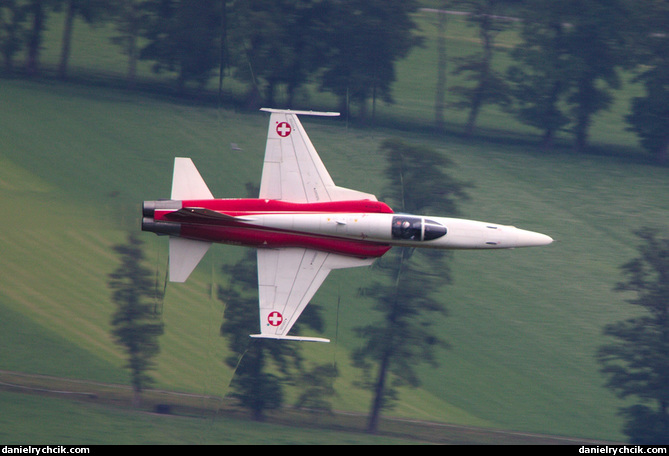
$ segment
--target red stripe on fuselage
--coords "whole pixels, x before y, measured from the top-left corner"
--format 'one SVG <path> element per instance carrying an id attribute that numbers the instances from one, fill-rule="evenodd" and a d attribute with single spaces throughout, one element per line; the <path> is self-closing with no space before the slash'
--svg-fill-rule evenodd
<path id="1" fill-rule="evenodd" d="M 391 247 L 390 245 L 363 241 L 359 241 L 323 236 L 317 236 L 292 232 L 272 231 L 249 227 L 182 224 L 181 233 L 182 237 L 228 244 L 256 247 L 278 248 L 299 247 L 335 253 L 363 258 L 379 257 L 386 253 Z"/>
<path id="2" fill-rule="evenodd" d="M 316 212 L 331 213 L 393 213 L 392 209 L 386 204 L 378 201 L 364 200 L 311 203 L 294 203 L 275 200 L 255 199 L 215 199 L 211 200 L 188 200 L 182 202 L 183 207 L 201 207 L 220 212 L 233 216 L 239 216 L 266 213 L 286 212 L 291 213 Z"/>
<path id="3" fill-rule="evenodd" d="M 210 220 L 195 220 L 181 222 L 181 237 L 213 242 L 258 247 L 278 248 L 297 247 L 307 248 L 363 258 L 380 257 L 390 249 L 391 245 L 365 241 L 361 241 L 328 236 L 321 236 L 291 231 L 268 229 L 247 224 L 242 221 Z M 273 200 L 255 199 L 216 199 L 212 200 L 188 200 L 182 202 L 183 207 L 191 207 L 204 208 L 236 217 L 264 214 L 285 213 L 393 213 L 392 209 L 384 203 L 370 200 L 329 202 L 321 203 L 293 203 Z M 161 220 L 172 211 L 166 211 L 161 214 L 157 210 L 155 220 Z"/>

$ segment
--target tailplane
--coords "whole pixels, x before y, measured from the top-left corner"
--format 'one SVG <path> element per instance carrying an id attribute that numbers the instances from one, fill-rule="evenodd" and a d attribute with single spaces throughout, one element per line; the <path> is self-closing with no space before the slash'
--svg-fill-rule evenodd
<path id="1" fill-rule="evenodd" d="M 214 198 L 211 192 L 199 172 L 190 158 L 176 157 L 174 163 L 174 167 L 171 196 L 171 200 L 185 200 L 210 199 Z"/>
<path id="2" fill-rule="evenodd" d="M 171 236 L 169 242 L 169 277 L 171 282 L 185 282 L 211 246 L 211 242 L 206 242 Z M 171 200 L 177 201 L 203 199 L 214 199 L 213 195 L 190 158 L 176 157 L 174 163 L 174 167 L 171 196 Z"/>
<path id="3" fill-rule="evenodd" d="M 207 242 L 171 236 L 169 240 L 169 280 L 172 282 L 185 282 L 195 268 L 210 248 L 212 242 Z"/>

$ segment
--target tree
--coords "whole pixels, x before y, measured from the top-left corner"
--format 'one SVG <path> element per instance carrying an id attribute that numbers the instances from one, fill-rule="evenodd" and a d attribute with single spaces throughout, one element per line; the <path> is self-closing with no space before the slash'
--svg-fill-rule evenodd
<path id="1" fill-rule="evenodd" d="M 612 389 L 622 398 L 636 397 L 639 403 L 620 409 L 625 421 L 624 431 L 633 444 L 669 444 L 669 238 L 660 238 L 656 230 L 645 228 L 636 233 L 642 242 L 638 249 L 640 256 L 621 266 L 625 279 L 617 285 L 616 290 L 634 295 L 627 302 L 637 308 L 635 316 L 623 321 L 607 325 L 604 329 L 604 335 L 615 338 L 616 342 L 600 347 L 598 358 L 602 366 L 602 372 L 608 377 L 607 386 Z"/>
<path id="2" fill-rule="evenodd" d="M 609 107 L 613 99 L 610 89 L 618 89 L 620 85 L 619 69 L 629 64 L 629 53 L 626 47 L 626 35 L 630 13 L 626 0 L 592 0 L 585 2 L 578 0 L 565 1 L 569 14 L 566 19 L 570 24 L 567 43 L 572 64 L 570 65 L 572 90 L 567 100 L 571 105 L 574 124 L 574 148 L 578 153 L 587 150 L 589 131 L 594 114 Z"/>
<path id="3" fill-rule="evenodd" d="M 28 75 L 33 76 L 38 73 L 39 61 L 39 55 L 41 47 L 42 37 L 42 33 L 45 27 L 47 11 L 47 7 L 51 7 L 55 0 L 31 0 L 27 6 L 27 15 L 30 21 L 31 26 L 27 34 L 27 54 L 25 68 Z"/>
<path id="4" fill-rule="evenodd" d="M 116 343 L 124 347 L 128 358 L 126 367 L 130 368 L 133 391 L 133 406 L 139 406 L 141 393 L 153 380 L 147 373 L 153 366 L 153 359 L 159 352 L 158 337 L 163 334 L 164 327 L 155 310 L 155 301 L 161 298 L 161 294 L 155 287 L 151 271 L 142 264 L 144 258 L 142 243 L 134 234 L 130 234 L 126 244 L 113 246 L 114 251 L 120 255 L 121 265 L 110 275 L 108 285 L 113 292 L 112 299 L 117 308 L 111 319 L 112 335 Z"/>
<path id="5" fill-rule="evenodd" d="M 364 119 L 367 115 L 367 101 L 372 98 L 373 119 L 376 100 L 380 98 L 389 103 L 392 102 L 391 86 L 395 79 L 395 62 L 406 55 L 415 46 L 421 44 L 421 39 L 413 34 L 416 25 L 409 15 L 419 7 L 415 0 L 333 0 L 330 5 L 328 27 L 326 31 L 327 53 L 323 55 L 327 63 L 321 79 L 321 89 L 331 92 L 339 98 L 340 111 L 346 116 L 349 112 L 349 100 L 360 106 L 360 117 Z"/>
<path id="6" fill-rule="evenodd" d="M 369 382 L 364 385 L 372 390 L 373 396 L 367 428 L 368 432 L 376 432 L 382 410 L 391 407 L 399 385 L 419 386 L 420 380 L 415 367 L 422 362 L 435 364 L 435 349 L 449 346 L 433 330 L 434 314 L 446 315 L 446 310 L 442 302 L 433 295 L 439 287 L 451 280 L 444 252 L 420 250 L 422 258 L 417 261 L 414 257 L 416 250 L 408 248 L 395 248 L 377 262 L 377 266 L 385 275 L 389 283 L 377 282 L 365 290 L 365 294 L 376 299 L 375 309 L 381 313 L 382 319 L 358 329 L 358 335 L 366 341 L 352 354 L 355 365 L 364 369 Z M 439 210 L 443 213 L 456 214 L 456 200 L 465 197 L 465 185 L 454 180 L 442 170 L 452 163 L 431 149 L 409 145 L 400 140 L 387 140 L 380 148 L 387 154 L 389 163 L 386 173 L 392 183 L 384 199 L 390 202 L 401 212 L 419 213 L 425 210 Z M 369 374 L 376 367 L 376 374 Z"/>
<path id="7" fill-rule="evenodd" d="M 447 63 L 446 42 L 445 33 L 447 22 L 447 16 L 446 11 L 437 11 L 437 80 L 435 94 L 435 104 L 434 111 L 435 131 L 442 132 L 444 128 L 444 117 L 446 89 L 446 83 L 447 73 L 446 69 Z M 450 0 L 443 0 L 440 4 L 443 10 L 450 5 Z"/>
<path id="8" fill-rule="evenodd" d="M 556 134 L 570 122 L 561 104 L 567 91 L 568 68 L 566 64 L 567 54 L 563 41 L 565 25 L 559 12 L 554 9 L 546 9 L 539 5 L 525 13 L 521 31 L 522 42 L 510 53 L 518 64 L 510 66 L 508 70 L 508 79 L 511 85 L 511 94 L 516 105 L 515 112 L 519 120 L 542 131 L 542 146 L 546 149 L 551 148 Z"/>
<path id="9" fill-rule="evenodd" d="M 220 55 L 219 49 L 221 30 L 221 2 L 216 0 L 185 1 L 173 0 L 152 0 L 146 2 L 147 22 L 144 36 L 150 41 L 140 52 L 140 59 L 155 61 L 153 70 L 157 72 L 168 71 L 177 73 L 177 88 L 183 92 L 188 82 L 194 82 L 202 88 L 211 76 L 213 69 L 217 68 Z"/>
<path id="10" fill-rule="evenodd" d="M 239 401 L 242 406 L 250 410 L 255 421 L 263 421 L 267 411 L 280 408 L 284 402 L 283 384 L 290 382 L 296 373 L 302 374 L 302 358 L 300 354 L 300 344 L 281 341 L 249 338 L 249 334 L 257 333 L 259 324 L 257 291 L 258 287 L 255 254 L 254 250 L 249 249 L 241 260 L 233 265 L 223 267 L 223 274 L 230 279 L 228 288 L 219 287 L 218 295 L 220 300 L 226 303 L 224 318 L 220 331 L 221 335 L 227 338 L 232 355 L 225 360 L 226 364 L 235 370 L 231 386 L 233 392 L 231 396 Z M 299 333 L 299 325 L 306 324 L 317 329 L 322 328 L 322 321 L 313 303 L 307 309 L 292 330 Z"/>
<path id="11" fill-rule="evenodd" d="M 618 69 L 630 63 L 627 45 L 628 18 L 630 14 L 629 5 L 625 0 L 592 0 L 585 2 L 578 0 L 566 0 L 558 2 L 547 0 L 537 0 L 528 5 L 523 14 L 522 42 L 512 54 L 521 65 L 510 68 L 510 78 L 515 84 L 514 92 L 520 105 L 519 118 L 528 124 L 543 129 L 543 145 L 550 146 L 556 131 L 571 123 L 574 136 L 574 151 L 581 152 L 587 148 L 589 131 L 593 116 L 598 112 L 609 107 L 612 101 L 611 90 L 619 88 L 620 84 Z"/>
<path id="12" fill-rule="evenodd" d="M 148 10 L 149 6 L 149 2 L 142 0 L 116 0 L 109 5 L 115 17 L 116 30 L 120 34 L 111 38 L 112 43 L 118 45 L 121 49 L 122 54 L 126 55 L 128 59 L 127 65 L 126 76 L 127 83 L 130 88 L 134 87 L 136 83 L 137 62 L 138 62 L 140 49 L 138 43 L 140 37 L 143 31 L 145 32 L 149 19 Z"/>
<path id="13" fill-rule="evenodd" d="M 298 89 L 303 86 L 324 62 L 322 56 L 324 51 L 323 22 L 328 16 L 327 11 L 328 3 L 317 0 L 250 0 L 248 1 L 235 3 L 233 12 L 235 19 L 231 25 L 231 37 L 235 46 L 239 51 L 235 56 L 236 76 L 241 79 L 251 81 L 252 100 L 262 96 L 266 105 L 275 107 L 277 90 L 280 85 L 287 87 L 287 108 L 292 106 Z"/>
<path id="14" fill-rule="evenodd" d="M 499 8 L 504 5 L 504 0 L 469 0 L 463 3 L 472 8 L 472 12 L 468 19 L 469 23 L 478 27 L 478 34 L 481 41 L 482 49 L 481 54 L 457 59 L 458 64 L 454 70 L 454 74 L 469 73 L 468 79 L 475 82 L 473 87 L 458 86 L 451 89 L 463 100 L 456 106 L 470 109 L 465 129 L 466 136 L 473 135 L 477 118 L 482 107 L 486 104 L 494 104 L 505 106 L 509 103 L 508 89 L 504 79 L 500 73 L 493 68 L 493 60 L 496 36 L 511 24 L 508 20 L 499 18 Z"/>
<path id="15" fill-rule="evenodd" d="M 66 77 L 69 58 L 71 50 L 71 42 L 75 17 L 79 16 L 90 24 L 100 19 L 105 13 L 110 11 L 107 0 L 65 0 L 65 20 L 63 30 L 61 53 L 58 69 L 58 77 L 62 78 Z"/>
<path id="16" fill-rule="evenodd" d="M 24 24 L 27 13 L 26 5 L 22 1 L 16 0 L 0 0 L 0 52 L 3 58 L 6 71 L 11 74 L 14 66 L 13 61 L 15 55 L 23 47 Z"/>
<path id="17" fill-rule="evenodd" d="M 664 165 L 669 159 L 669 61 L 661 64 L 657 64 L 650 70 L 644 73 L 636 79 L 642 82 L 646 94 L 642 97 L 635 97 L 632 102 L 631 112 L 626 118 L 631 130 L 639 136 L 641 144 L 646 151 L 650 153 L 655 161 Z"/>
<path id="18" fill-rule="evenodd" d="M 297 386 L 301 392 L 295 404 L 295 408 L 301 408 L 313 411 L 321 411 L 332 412 L 332 407 L 328 399 L 336 395 L 336 392 L 334 388 L 333 381 L 338 375 L 338 370 L 336 365 L 328 364 L 321 364 L 306 372 L 297 379 Z"/>
<path id="19" fill-rule="evenodd" d="M 669 159 L 669 42 L 665 31 L 666 25 L 669 20 L 669 4 L 650 0 L 639 1 L 635 9 L 638 13 L 636 22 L 640 25 L 633 35 L 634 49 L 641 71 L 634 81 L 641 82 L 645 90 L 644 96 L 633 98 L 631 112 L 626 118 L 631 130 L 639 136 L 642 146 L 660 163 L 666 163 Z"/>

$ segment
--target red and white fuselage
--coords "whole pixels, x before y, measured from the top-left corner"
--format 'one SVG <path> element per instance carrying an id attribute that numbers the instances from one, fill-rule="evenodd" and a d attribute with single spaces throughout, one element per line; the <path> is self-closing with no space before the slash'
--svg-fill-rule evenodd
<path id="1" fill-rule="evenodd" d="M 148 201 L 144 203 L 143 230 L 195 240 L 255 247 L 277 248 L 302 247 L 361 258 L 374 258 L 382 256 L 393 246 L 408 246 L 443 249 L 486 249 L 536 246 L 550 244 L 553 240 L 545 235 L 502 225 L 454 218 L 430 217 L 394 213 L 390 207 L 382 202 L 366 200 L 317 203 L 292 203 L 273 200 L 251 199 L 208 199 L 210 200 L 162 201 Z"/>

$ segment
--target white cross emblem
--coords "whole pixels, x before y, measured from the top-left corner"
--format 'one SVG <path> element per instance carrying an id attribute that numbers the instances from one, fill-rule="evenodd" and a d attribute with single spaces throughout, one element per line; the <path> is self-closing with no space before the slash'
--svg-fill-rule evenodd
<path id="1" fill-rule="evenodd" d="M 285 137 L 289 136 L 292 130 L 291 125 L 286 122 L 282 122 L 277 125 L 277 126 L 276 130 L 279 136 L 284 137 Z"/>
<path id="2" fill-rule="evenodd" d="M 270 326 L 278 326 L 282 323 L 283 319 L 283 318 L 280 312 L 274 311 L 275 312 L 271 312 L 268 316 L 268 322 Z"/>

